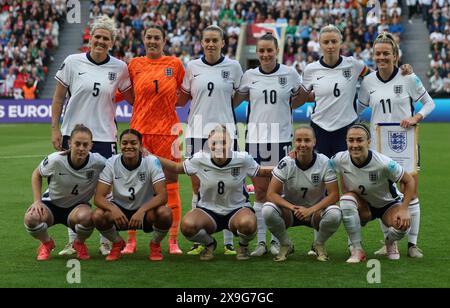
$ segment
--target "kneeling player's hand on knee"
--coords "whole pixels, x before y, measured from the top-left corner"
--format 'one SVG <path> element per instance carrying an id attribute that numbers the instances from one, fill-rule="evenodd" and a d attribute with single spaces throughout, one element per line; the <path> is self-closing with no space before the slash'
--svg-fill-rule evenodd
<path id="1" fill-rule="evenodd" d="M 140 210 L 139 210 L 131 217 L 129 225 L 130 230 L 131 229 L 140 229 L 143 227 L 142 225 L 145 214 L 146 213 Z"/>
<path id="2" fill-rule="evenodd" d="M 44 214 L 44 209 L 45 205 L 40 201 L 37 201 L 33 203 L 29 210 L 29 213 L 32 214 L 36 213 L 37 214 L 40 216 L 43 216 Z"/>
<path id="3" fill-rule="evenodd" d="M 409 228 L 410 224 L 410 215 L 408 210 L 400 210 L 397 214 L 396 224 L 396 228 L 400 230 L 405 231 Z"/>
<path id="4" fill-rule="evenodd" d="M 111 211 L 111 214 L 115 223 L 120 229 L 128 227 L 128 220 L 121 210 L 115 207 L 112 207 L 110 211 Z"/>

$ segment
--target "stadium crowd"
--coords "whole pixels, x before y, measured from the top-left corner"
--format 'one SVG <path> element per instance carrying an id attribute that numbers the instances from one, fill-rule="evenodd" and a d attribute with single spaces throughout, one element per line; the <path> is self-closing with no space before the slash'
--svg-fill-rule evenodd
<path id="1" fill-rule="evenodd" d="M 319 56 L 318 32 L 321 27 L 327 24 L 335 24 L 343 32 L 344 40 L 341 53 L 346 56 L 353 56 L 363 61 L 368 67 L 374 68 L 371 45 L 380 31 L 388 31 L 395 34 L 398 44 L 404 29 L 400 23 L 401 11 L 396 1 L 382 1 L 380 20 L 375 16 L 367 16 L 364 4 L 359 1 L 329 1 L 325 0 L 307 1 L 259 1 L 231 0 L 215 1 L 169 1 L 91 0 L 90 17 L 91 23 L 98 15 L 105 14 L 116 19 L 119 26 L 118 37 L 111 54 L 127 62 L 131 57 L 144 55 L 144 48 L 140 39 L 142 30 L 148 25 L 155 23 L 161 25 L 169 33 L 166 53 L 178 56 L 185 65 L 189 60 L 199 58 L 201 53 L 200 36 L 202 30 L 209 24 L 216 24 L 225 30 L 225 41 L 224 54 L 231 58 L 235 58 L 241 23 L 275 23 L 287 25 L 283 59 L 284 64 L 295 67 L 300 74 L 307 64 L 317 60 Z M 88 50 L 89 30 L 87 26 L 84 35 L 84 45 L 81 50 Z"/>
<path id="2" fill-rule="evenodd" d="M 32 99 L 37 97 L 47 75 L 48 67 L 52 60 L 52 53 L 58 46 L 58 40 L 60 29 L 64 25 L 65 15 L 65 1 L 59 0 L 22 1 L 0 0 L 0 97 L 22 99 Z"/>
<path id="3" fill-rule="evenodd" d="M 430 69 L 428 73 L 432 93 L 450 93 L 450 9 L 449 11 L 450 2 L 445 0 L 440 0 L 436 1 L 421 1 L 427 3 L 422 12 L 422 17 L 428 28 L 430 41 L 430 52 L 429 56 L 430 60 Z"/>

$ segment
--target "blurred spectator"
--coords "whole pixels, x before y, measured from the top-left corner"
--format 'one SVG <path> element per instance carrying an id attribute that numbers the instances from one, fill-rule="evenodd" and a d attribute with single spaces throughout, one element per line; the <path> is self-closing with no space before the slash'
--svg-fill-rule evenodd
<path id="1" fill-rule="evenodd" d="M 437 69 L 435 69 L 434 72 L 433 76 L 430 78 L 430 82 L 431 90 L 430 92 L 435 93 L 441 92 L 443 90 L 444 84 L 443 80 L 440 75 Z"/>
<path id="2" fill-rule="evenodd" d="M 24 99 L 28 100 L 32 100 L 36 99 L 37 81 L 38 80 L 33 81 L 33 79 L 29 78 L 26 83 L 22 88 L 23 94 Z"/>

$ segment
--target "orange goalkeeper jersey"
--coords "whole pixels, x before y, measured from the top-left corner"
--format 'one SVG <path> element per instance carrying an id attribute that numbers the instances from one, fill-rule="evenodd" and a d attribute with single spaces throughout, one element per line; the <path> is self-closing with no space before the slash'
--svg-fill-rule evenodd
<path id="1" fill-rule="evenodd" d="M 135 97 L 130 127 L 137 130 L 143 134 L 171 135 L 172 129 L 179 121 L 176 111 L 177 93 L 181 86 L 185 71 L 181 61 L 178 58 L 170 56 L 163 56 L 158 59 L 151 59 L 147 57 L 139 57 L 132 59 L 128 66 L 130 76 L 133 86 Z"/>

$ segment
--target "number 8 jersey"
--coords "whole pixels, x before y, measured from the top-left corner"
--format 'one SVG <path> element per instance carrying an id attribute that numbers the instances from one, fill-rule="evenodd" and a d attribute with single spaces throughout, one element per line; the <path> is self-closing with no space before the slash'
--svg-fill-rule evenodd
<path id="1" fill-rule="evenodd" d="M 226 215 L 236 209 L 248 204 L 248 196 L 245 195 L 244 181 L 246 176 L 255 177 L 260 167 L 256 161 L 246 152 L 241 152 L 233 151 L 231 157 L 221 166 L 217 165 L 212 159 L 210 153 L 199 151 L 192 156 L 192 158 L 188 159 L 183 162 L 185 173 L 190 176 L 195 174 L 200 180 L 200 200 L 198 206 L 206 208 L 222 215 Z"/>
<path id="2" fill-rule="evenodd" d="M 107 160 L 106 165 L 98 181 L 112 187 L 113 201 L 120 206 L 128 210 L 137 210 L 145 203 L 152 199 L 154 194 L 153 185 L 158 182 L 165 180 L 165 177 L 159 159 L 152 155 L 140 158 L 138 165 L 135 169 L 128 169 L 123 162 L 121 153 L 112 157 Z"/>

